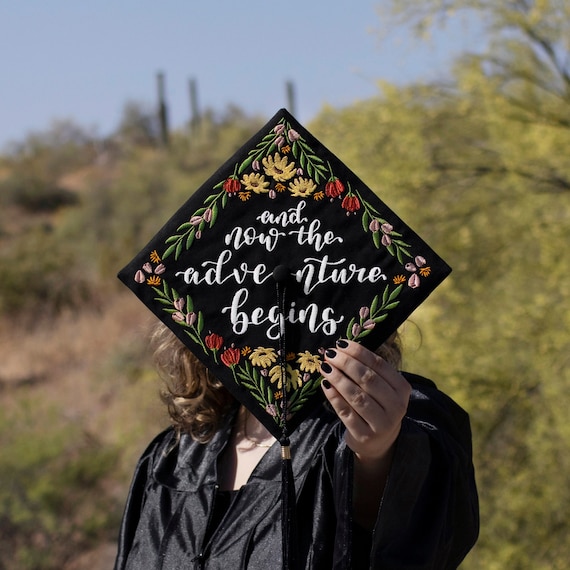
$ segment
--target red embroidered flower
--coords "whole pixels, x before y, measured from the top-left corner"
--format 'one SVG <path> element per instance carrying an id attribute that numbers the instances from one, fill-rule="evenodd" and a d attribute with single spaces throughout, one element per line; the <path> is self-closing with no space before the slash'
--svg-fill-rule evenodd
<path id="1" fill-rule="evenodd" d="M 211 350 L 218 350 L 222 347 L 223 343 L 223 339 L 219 334 L 211 333 L 205 337 L 205 343 L 207 347 Z"/>
<path id="2" fill-rule="evenodd" d="M 326 183 L 325 188 L 325 193 L 327 197 L 333 199 L 339 196 L 344 192 L 345 188 L 343 183 L 337 178 L 336 178 Z"/>
<path id="3" fill-rule="evenodd" d="M 348 195 L 343 198 L 341 205 L 348 213 L 352 213 L 360 209 L 361 206 L 360 201 L 357 196 L 352 195 Z"/>
<path id="4" fill-rule="evenodd" d="M 241 188 L 241 184 L 237 178 L 230 177 L 224 181 L 223 186 L 224 190 L 229 194 L 234 194 L 238 192 Z"/>
<path id="5" fill-rule="evenodd" d="M 231 367 L 237 365 L 240 359 L 241 354 L 240 350 L 232 346 L 232 347 L 226 349 L 220 356 L 221 360 L 226 366 Z"/>

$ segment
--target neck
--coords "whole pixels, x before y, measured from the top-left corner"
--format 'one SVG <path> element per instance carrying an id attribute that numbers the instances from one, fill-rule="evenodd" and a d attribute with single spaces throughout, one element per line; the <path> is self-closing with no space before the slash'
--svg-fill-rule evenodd
<path id="1" fill-rule="evenodd" d="M 253 448 L 269 448 L 274 443 L 275 439 L 263 424 L 243 406 L 240 409 L 237 420 L 237 448 L 241 451 L 243 442 L 243 450 L 247 450 Z"/>

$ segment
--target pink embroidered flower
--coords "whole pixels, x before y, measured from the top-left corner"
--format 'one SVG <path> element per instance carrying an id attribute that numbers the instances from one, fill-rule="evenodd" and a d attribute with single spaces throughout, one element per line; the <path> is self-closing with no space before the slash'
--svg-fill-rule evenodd
<path id="1" fill-rule="evenodd" d="M 418 256 L 420 255 L 416 256 L 414 260 L 416 265 L 419 267 L 423 267 L 426 263 L 426 259 L 422 256 Z"/>
<path id="2" fill-rule="evenodd" d="M 414 273 L 415 274 L 412 274 L 408 280 L 408 286 L 413 289 L 418 288 L 420 285 L 420 278 L 418 274 Z"/>
<path id="3" fill-rule="evenodd" d="M 369 227 L 370 231 L 374 232 L 374 233 L 379 231 L 380 229 L 380 222 L 376 219 L 375 219 L 370 222 Z"/>
<path id="4" fill-rule="evenodd" d="M 299 140 L 300 136 L 298 132 L 293 129 L 289 129 L 288 133 L 288 137 L 291 142 L 295 142 L 295 141 Z"/>

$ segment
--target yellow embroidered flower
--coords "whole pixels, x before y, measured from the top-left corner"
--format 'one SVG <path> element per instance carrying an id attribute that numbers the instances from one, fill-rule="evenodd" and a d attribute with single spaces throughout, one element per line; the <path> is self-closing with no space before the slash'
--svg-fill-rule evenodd
<path id="1" fill-rule="evenodd" d="M 299 354 L 299 357 L 296 362 L 300 364 L 300 371 L 312 373 L 318 371 L 320 368 L 321 363 L 320 359 L 318 355 L 314 355 L 308 351 L 303 351 L 305 352 Z"/>
<path id="2" fill-rule="evenodd" d="M 251 192 L 247 191 L 242 191 L 238 193 L 238 195 L 241 201 L 245 201 L 244 202 L 249 200 L 251 196 Z"/>
<path id="3" fill-rule="evenodd" d="M 249 357 L 250 360 L 254 366 L 259 366 L 263 368 L 268 368 L 271 364 L 275 363 L 277 359 L 277 355 L 275 350 L 272 348 L 257 347 L 259 348 L 254 349 Z"/>
<path id="4" fill-rule="evenodd" d="M 161 279 L 159 276 L 153 275 L 154 276 L 150 276 L 147 280 L 147 284 L 151 286 L 159 286 L 161 283 Z"/>
<path id="5" fill-rule="evenodd" d="M 297 197 L 307 197 L 311 195 L 317 188 L 315 183 L 311 179 L 303 178 L 298 178 L 289 183 L 289 189 L 292 196 Z"/>
<path id="6" fill-rule="evenodd" d="M 252 173 L 250 174 L 245 174 L 242 178 L 241 183 L 245 186 L 246 190 L 252 191 L 256 193 L 256 194 L 267 193 L 269 192 L 269 182 L 265 180 L 264 175 L 257 173 Z"/>
<path id="7" fill-rule="evenodd" d="M 393 278 L 393 280 L 394 284 L 398 285 L 406 282 L 406 277 L 403 275 L 398 275 Z"/>
<path id="8" fill-rule="evenodd" d="M 161 260 L 161 259 L 157 251 L 158 250 L 153 250 L 150 254 L 150 258 L 151 262 L 155 263 L 159 263 Z"/>
<path id="9" fill-rule="evenodd" d="M 294 369 L 288 364 L 286 366 L 286 377 L 287 391 L 291 388 L 295 389 L 301 386 L 302 383 L 299 374 L 298 370 Z M 277 383 L 277 388 L 282 390 L 283 386 L 281 374 L 281 365 L 277 365 L 269 370 L 269 376 L 271 383 Z"/>
<path id="10" fill-rule="evenodd" d="M 421 267 L 419 270 L 420 275 L 423 277 L 427 277 L 430 275 L 431 271 L 431 267 L 427 266 L 425 267 Z"/>
<path id="11" fill-rule="evenodd" d="M 286 156 L 282 157 L 276 152 L 273 157 L 270 156 L 263 158 L 262 163 L 266 174 L 275 180 L 281 182 L 289 180 L 295 176 L 296 168 L 294 163 L 289 164 Z"/>

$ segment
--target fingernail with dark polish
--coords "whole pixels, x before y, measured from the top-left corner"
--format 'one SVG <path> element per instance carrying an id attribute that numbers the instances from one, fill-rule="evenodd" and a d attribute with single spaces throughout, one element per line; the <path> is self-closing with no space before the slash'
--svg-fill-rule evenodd
<path id="1" fill-rule="evenodd" d="M 339 348 L 347 348 L 348 346 L 348 342 L 345 340 L 341 339 L 337 341 L 336 344 Z"/>
<path id="2" fill-rule="evenodd" d="M 331 388 L 331 385 L 329 381 L 325 379 L 322 382 L 322 386 L 327 390 Z"/>
<path id="3" fill-rule="evenodd" d="M 336 354 L 337 354 L 335 350 L 333 349 L 327 349 L 325 352 L 326 357 L 330 358 L 331 359 L 335 358 Z"/>
<path id="4" fill-rule="evenodd" d="M 326 374 L 328 374 L 332 372 L 332 367 L 326 362 L 321 365 L 321 370 Z"/>

